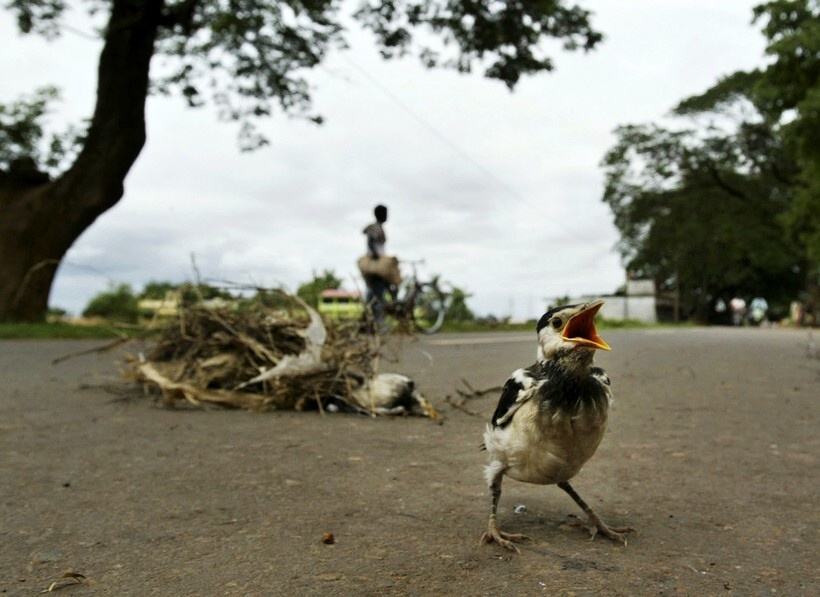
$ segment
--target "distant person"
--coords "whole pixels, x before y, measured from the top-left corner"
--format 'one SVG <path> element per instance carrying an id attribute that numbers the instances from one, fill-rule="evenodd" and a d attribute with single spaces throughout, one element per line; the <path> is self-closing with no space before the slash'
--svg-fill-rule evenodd
<path id="1" fill-rule="evenodd" d="M 363 232 L 366 236 L 367 246 L 367 252 L 372 258 L 377 259 L 385 254 L 386 237 L 383 225 L 387 221 L 388 213 L 387 207 L 383 205 L 377 205 L 374 209 L 374 214 L 376 221 L 370 224 L 364 228 Z"/>
<path id="2" fill-rule="evenodd" d="M 749 318 L 752 324 L 759 326 L 763 325 L 766 321 L 769 307 L 765 298 L 761 297 L 756 297 L 751 300 L 749 307 Z"/>
<path id="3" fill-rule="evenodd" d="M 734 326 L 739 326 L 743 324 L 746 313 L 746 301 L 741 297 L 733 297 L 730 302 L 730 306 L 732 318 L 732 322 Z"/>
<path id="4" fill-rule="evenodd" d="M 367 287 L 366 300 L 367 307 L 371 312 L 377 329 L 383 327 L 385 312 L 385 295 L 391 288 L 390 282 L 382 276 L 373 273 L 363 275 Z M 385 256 L 386 235 L 383 227 L 388 218 L 388 209 L 383 205 L 377 205 L 374 209 L 375 221 L 364 228 L 363 232 L 366 236 L 367 254 L 371 259 L 377 260 Z"/>
<path id="5" fill-rule="evenodd" d="M 714 307 L 714 312 L 715 314 L 714 319 L 716 323 L 721 324 L 725 324 L 729 322 L 728 308 L 727 304 L 724 299 L 719 297 L 716 301 Z"/>

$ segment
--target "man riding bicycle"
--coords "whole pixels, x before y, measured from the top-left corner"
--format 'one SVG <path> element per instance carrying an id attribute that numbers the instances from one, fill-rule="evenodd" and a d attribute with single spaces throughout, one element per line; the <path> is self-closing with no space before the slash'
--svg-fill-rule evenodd
<path id="1" fill-rule="evenodd" d="M 386 237 L 383 225 L 387 220 L 387 208 L 381 204 L 374 208 L 375 221 L 363 229 L 367 242 L 367 253 L 358 259 L 357 265 L 367 286 L 366 301 L 366 328 L 372 333 L 382 333 L 387 331 L 385 316 L 389 314 L 396 319 L 399 329 L 413 330 L 428 334 L 434 333 L 441 328 L 446 310 L 445 295 L 439 287 L 438 276 L 429 281 L 419 281 L 416 274 L 416 262 L 410 261 L 405 262 L 411 269 L 409 278 L 404 280 L 400 271 L 398 258 L 385 254 Z M 392 299 L 391 303 L 386 301 L 386 295 L 389 291 Z M 400 284 L 402 288 L 402 298 L 397 297 Z"/>
<path id="2" fill-rule="evenodd" d="M 376 328 L 381 329 L 384 323 L 385 313 L 385 295 L 388 291 L 395 297 L 396 288 L 383 276 L 372 272 L 362 272 L 367 287 L 366 304 L 372 315 Z M 373 261 L 377 261 L 385 257 L 385 251 L 386 237 L 383 225 L 387 220 L 387 208 L 383 205 L 377 205 L 374 210 L 375 222 L 368 225 L 362 232 L 366 235 L 367 247 L 367 257 Z"/>

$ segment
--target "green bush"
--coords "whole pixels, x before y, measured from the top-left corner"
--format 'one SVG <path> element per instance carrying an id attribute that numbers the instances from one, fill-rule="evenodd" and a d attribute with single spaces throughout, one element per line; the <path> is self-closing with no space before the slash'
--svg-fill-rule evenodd
<path id="1" fill-rule="evenodd" d="M 99 317 L 115 321 L 134 323 L 138 321 L 139 313 L 136 297 L 130 285 L 121 284 L 93 297 L 83 312 L 84 317 Z"/>
<path id="2" fill-rule="evenodd" d="M 167 281 L 149 281 L 144 287 L 138 298 L 143 299 L 161 300 L 165 298 L 167 293 L 177 289 L 180 285 Z"/>
<path id="3" fill-rule="evenodd" d="M 446 321 L 469 322 L 476 320 L 475 315 L 466 302 L 468 298 L 473 296 L 462 289 L 454 286 L 450 296 L 448 309 L 446 315 Z"/>
<path id="4" fill-rule="evenodd" d="M 205 284 L 193 284 L 187 282 L 178 286 L 181 293 L 181 298 L 183 305 L 192 305 L 200 302 L 219 298 L 224 300 L 231 301 L 236 298 L 227 290 Z"/>
<path id="5" fill-rule="evenodd" d="M 47 310 L 47 321 L 58 321 L 66 317 L 68 314 L 66 310 L 62 308 L 53 306 L 49 306 Z"/>
<path id="6" fill-rule="evenodd" d="M 297 295 L 309 305 L 315 308 L 318 306 L 321 292 L 330 289 L 339 289 L 343 281 L 336 276 L 334 271 L 326 269 L 321 275 L 314 272 L 311 280 L 300 285 L 297 290 Z"/>

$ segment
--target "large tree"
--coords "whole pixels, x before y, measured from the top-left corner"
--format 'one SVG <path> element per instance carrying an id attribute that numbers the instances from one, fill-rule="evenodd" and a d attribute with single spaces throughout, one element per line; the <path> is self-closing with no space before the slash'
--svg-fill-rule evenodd
<path id="1" fill-rule="evenodd" d="M 125 177 L 145 144 L 145 99 L 150 90 L 181 94 L 192 107 L 212 102 L 224 117 L 240 122 L 241 147 L 251 149 L 267 142 L 253 124 L 276 111 L 321 120 L 312 112 L 305 72 L 321 63 L 331 48 L 346 44 L 339 0 L 88 0 L 90 9 L 108 14 L 98 69 L 97 101 L 87 129 L 74 136 L 71 132 L 46 138 L 41 127 L 49 90 L 0 110 L 0 167 L 0 319 L 34 320 L 44 316 L 55 271 L 62 257 L 79 235 L 122 197 Z M 551 70 L 554 64 L 544 48 L 550 39 L 560 40 L 566 50 L 591 50 L 602 38 L 591 26 L 589 11 L 561 0 L 361 0 L 353 19 L 373 34 L 385 59 L 416 53 L 427 67 L 444 66 L 467 72 L 475 68 L 513 88 L 521 76 Z M 54 36 L 59 34 L 66 0 L 11 0 L 7 7 L 15 13 L 21 32 Z M 71 139 L 78 139 L 76 156 L 71 154 Z"/>
<path id="2" fill-rule="evenodd" d="M 737 295 L 762 295 L 782 305 L 802 291 L 816 289 L 820 265 L 820 169 L 818 135 L 820 120 L 820 10 L 815 0 L 777 1 L 756 6 L 754 14 L 768 40 L 767 53 L 774 59 L 764 68 L 730 74 L 704 93 L 682 100 L 673 112 L 678 120 L 667 125 L 627 125 L 616 129 L 617 142 L 604 159 L 606 182 L 604 200 L 611 208 L 622 237 L 620 248 L 628 268 L 656 280 L 659 287 L 679 290 L 685 314 L 707 319 L 716 301 Z"/>
<path id="3" fill-rule="evenodd" d="M 754 7 L 754 21 L 762 23 L 762 31 L 767 41 L 766 53 L 770 60 L 766 67 L 748 71 L 738 71 L 724 78 L 705 92 L 682 101 L 675 111 L 681 115 L 727 114 L 737 110 L 738 104 L 747 103 L 753 109 L 746 112 L 746 119 L 763 123 L 770 128 L 794 159 L 796 167 L 795 177 L 789 180 L 794 196 L 784 220 L 788 231 L 802 246 L 813 265 L 820 266 L 820 3 L 816 0 L 777 0 Z"/>
<path id="4" fill-rule="evenodd" d="M 795 176 L 795 166 L 766 125 L 745 123 L 731 133 L 719 129 L 665 128 L 655 125 L 629 125 L 617 129 L 618 142 L 605 157 L 606 183 L 604 198 L 613 211 L 621 237 L 620 248 L 629 270 L 640 276 L 654 279 L 659 289 L 679 291 L 683 315 L 707 320 L 717 299 L 727 301 L 734 296 L 764 295 L 773 303 L 783 303 L 802 289 L 806 262 L 798 244 L 788 237 L 783 221 L 794 199 L 789 180 Z"/>

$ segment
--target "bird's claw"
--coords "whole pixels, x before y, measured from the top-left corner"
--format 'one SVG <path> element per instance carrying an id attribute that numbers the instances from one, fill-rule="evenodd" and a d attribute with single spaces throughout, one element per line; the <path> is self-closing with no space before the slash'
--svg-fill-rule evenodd
<path id="1" fill-rule="evenodd" d="M 489 524 L 487 530 L 482 534 L 479 545 L 483 545 L 494 542 L 507 549 L 520 554 L 520 551 L 514 542 L 520 542 L 532 539 L 524 534 L 509 533 L 502 531 L 494 524 Z"/>
<path id="2" fill-rule="evenodd" d="M 627 534 L 635 531 L 635 529 L 630 527 L 608 527 L 603 521 L 591 519 L 585 522 L 574 515 L 568 515 L 572 520 L 567 523 L 571 526 L 586 529 L 590 535 L 590 541 L 594 540 L 598 533 L 613 541 L 621 543 L 626 547 L 628 543 Z"/>

